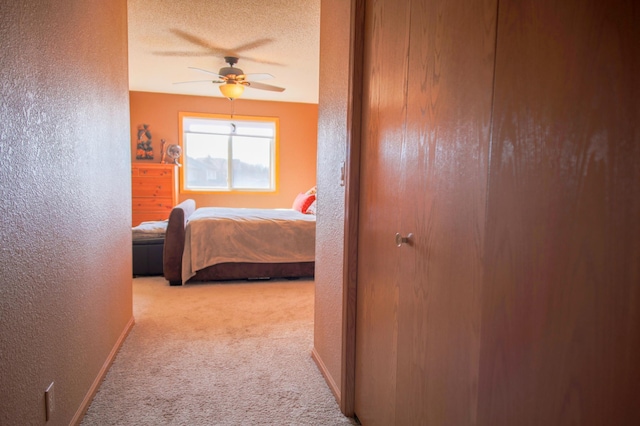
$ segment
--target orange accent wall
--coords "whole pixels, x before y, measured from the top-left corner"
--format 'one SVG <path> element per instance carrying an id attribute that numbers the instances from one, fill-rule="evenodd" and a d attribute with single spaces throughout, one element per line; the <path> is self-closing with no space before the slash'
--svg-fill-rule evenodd
<path id="1" fill-rule="evenodd" d="M 193 112 L 219 114 L 231 114 L 249 116 L 265 116 L 278 117 L 280 128 L 278 179 L 278 190 L 273 193 L 253 193 L 179 194 L 180 201 L 190 198 L 194 199 L 199 207 L 210 206 L 272 208 L 290 208 L 297 193 L 305 191 L 316 184 L 316 164 L 318 109 L 317 104 L 260 101 L 239 99 L 232 102 L 224 98 L 168 94 L 131 91 L 130 96 L 131 140 L 131 154 L 132 162 L 160 163 L 161 139 L 165 139 L 167 144 L 179 143 L 178 112 Z M 141 124 L 149 124 L 152 137 L 152 144 L 154 151 L 154 160 L 136 160 L 135 153 L 137 138 L 137 127 Z"/>

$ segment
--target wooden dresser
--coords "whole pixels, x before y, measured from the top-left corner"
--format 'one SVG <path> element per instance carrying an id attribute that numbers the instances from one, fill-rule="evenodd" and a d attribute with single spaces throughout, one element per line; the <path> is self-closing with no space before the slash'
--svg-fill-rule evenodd
<path id="1" fill-rule="evenodd" d="M 178 176 L 177 165 L 158 164 L 132 163 L 132 226 L 136 226 L 145 221 L 167 220 L 171 210 L 178 202 Z"/>

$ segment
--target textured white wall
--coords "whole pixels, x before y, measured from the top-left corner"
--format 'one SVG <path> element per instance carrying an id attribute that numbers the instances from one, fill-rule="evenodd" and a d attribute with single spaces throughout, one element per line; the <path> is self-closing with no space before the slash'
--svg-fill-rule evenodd
<path id="1" fill-rule="evenodd" d="M 127 69 L 127 29 L 126 0 L 104 2 L 79 0 L 54 1 L 24 0 L 20 2 L 3 2 L 0 12 L 0 191 L 0 425 L 45 424 L 44 390 L 55 381 L 55 410 L 49 425 L 67 425 L 73 418 L 121 333 L 131 319 L 130 154 Z"/>
<path id="2" fill-rule="evenodd" d="M 320 69 L 320 83 L 318 125 L 318 161 L 317 165 L 318 183 L 318 207 L 316 241 L 316 275 L 314 348 L 316 355 L 326 367 L 325 373 L 329 375 L 329 381 L 335 393 L 340 393 L 342 337 L 344 224 L 345 198 L 344 187 L 340 185 L 341 168 L 345 160 L 347 137 L 349 87 L 348 83 L 351 1 L 335 0 L 323 0 L 321 4 Z"/>

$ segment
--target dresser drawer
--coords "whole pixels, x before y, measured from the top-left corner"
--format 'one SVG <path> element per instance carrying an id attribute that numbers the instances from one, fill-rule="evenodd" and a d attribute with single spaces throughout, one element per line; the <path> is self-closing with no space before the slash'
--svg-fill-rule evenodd
<path id="1" fill-rule="evenodd" d="M 141 166 L 143 167 L 137 167 L 134 169 L 132 169 L 132 176 L 141 176 L 156 177 L 160 177 L 165 176 L 171 179 L 174 174 L 173 170 L 169 169 L 165 167 L 161 168 L 157 167 L 147 167 Z"/>
<path id="2" fill-rule="evenodd" d="M 168 219 L 171 209 L 177 204 L 178 198 L 178 183 L 177 166 L 171 165 L 153 163 L 132 163 L 132 226 L 136 226 L 144 221 L 156 221 Z"/>
<path id="3" fill-rule="evenodd" d="M 170 197 L 132 197 L 132 202 L 133 212 L 149 212 L 156 211 L 165 212 L 168 214 L 174 206 L 173 199 Z"/>
<path id="4" fill-rule="evenodd" d="M 171 197 L 174 191 L 173 181 L 169 178 L 161 178 L 151 179 L 147 177 L 132 177 L 132 195 L 135 197 L 155 197 L 159 196 L 166 197 Z"/>

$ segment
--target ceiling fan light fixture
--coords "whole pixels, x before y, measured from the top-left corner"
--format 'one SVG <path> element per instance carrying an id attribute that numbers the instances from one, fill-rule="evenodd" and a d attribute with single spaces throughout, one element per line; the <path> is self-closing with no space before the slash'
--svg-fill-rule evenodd
<path id="1" fill-rule="evenodd" d="M 233 100 L 241 96 L 244 90 L 244 85 L 233 82 L 228 82 L 219 86 L 220 91 L 223 95 L 230 100 Z"/>

